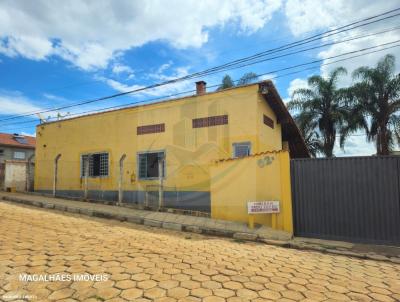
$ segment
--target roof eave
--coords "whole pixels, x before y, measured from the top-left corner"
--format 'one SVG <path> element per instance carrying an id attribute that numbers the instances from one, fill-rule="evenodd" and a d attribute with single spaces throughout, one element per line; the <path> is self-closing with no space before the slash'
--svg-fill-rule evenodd
<path id="1" fill-rule="evenodd" d="M 35 146 L 26 146 L 20 145 L 8 144 L 0 143 L 0 146 L 5 147 L 10 147 L 24 149 L 35 149 Z"/>
<path id="2" fill-rule="evenodd" d="M 303 138 L 300 131 L 297 126 L 294 120 L 281 98 L 274 85 L 272 81 L 268 80 L 263 82 L 259 83 L 259 91 L 265 100 L 277 116 L 277 121 L 281 124 L 282 134 L 282 140 L 288 141 L 289 145 L 290 158 L 309 158 L 310 154 Z"/>

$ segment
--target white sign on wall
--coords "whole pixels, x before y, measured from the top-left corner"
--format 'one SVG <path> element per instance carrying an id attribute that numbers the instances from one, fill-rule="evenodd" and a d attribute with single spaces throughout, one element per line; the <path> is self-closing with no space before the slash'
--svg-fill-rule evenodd
<path id="1" fill-rule="evenodd" d="M 248 210 L 248 214 L 252 214 L 269 213 L 279 213 L 280 211 L 280 205 L 279 201 L 256 201 L 254 202 L 248 202 L 247 204 Z"/>

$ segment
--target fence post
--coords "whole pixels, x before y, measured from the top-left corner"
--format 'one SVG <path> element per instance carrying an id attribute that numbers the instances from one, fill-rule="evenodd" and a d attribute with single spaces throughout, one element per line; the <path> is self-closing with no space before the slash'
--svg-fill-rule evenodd
<path id="1" fill-rule="evenodd" d="M 28 159 L 26 169 L 26 191 L 28 192 L 32 190 L 31 185 L 31 173 L 32 159 L 33 159 L 35 155 L 33 153 Z"/>
<path id="2" fill-rule="evenodd" d="M 56 194 L 57 187 L 58 169 L 58 162 L 61 156 L 61 154 L 59 154 L 55 157 L 54 162 L 54 167 L 53 190 L 53 195 L 55 198 Z"/>
<path id="3" fill-rule="evenodd" d="M 126 157 L 126 154 L 123 154 L 120 159 L 119 164 L 119 170 L 120 168 L 119 175 L 119 179 L 118 188 L 119 186 L 118 195 L 118 205 L 120 205 L 122 204 L 123 194 L 123 190 L 122 186 L 123 180 L 123 163 Z"/>
<path id="4" fill-rule="evenodd" d="M 164 167 L 164 163 L 165 159 L 164 156 L 160 156 L 162 157 L 159 157 L 158 164 L 159 182 L 159 210 L 160 210 L 164 207 L 163 192 L 163 181 Z"/>
<path id="5" fill-rule="evenodd" d="M 90 159 L 91 155 L 89 154 L 88 154 L 84 163 L 84 199 L 87 200 L 88 196 L 88 186 L 89 168 Z"/>

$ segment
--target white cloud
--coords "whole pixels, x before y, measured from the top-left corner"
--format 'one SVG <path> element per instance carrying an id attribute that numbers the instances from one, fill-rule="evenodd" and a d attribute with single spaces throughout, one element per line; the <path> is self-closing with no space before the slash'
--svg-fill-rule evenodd
<path id="1" fill-rule="evenodd" d="M 317 31 L 321 32 L 335 27 L 340 26 L 396 8 L 398 5 L 398 0 L 379 1 L 349 0 L 335 0 L 329 1 L 307 0 L 303 1 L 297 0 L 288 0 L 285 5 L 285 11 L 289 28 L 295 36 L 304 35 L 311 31 Z M 393 41 L 400 40 L 400 31 L 397 30 L 386 33 L 355 40 L 326 47 L 318 53 L 318 57 L 324 59 L 323 64 L 333 61 L 356 55 L 354 54 L 329 60 L 327 58 L 341 54 L 366 48 Z M 388 53 L 393 53 L 400 59 L 400 47 L 387 50 L 367 55 L 328 65 L 321 66 L 321 75 L 326 76 L 335 68 L 339 66 L 345 66 L 349 74 L 341 79 L 338 86 L 347 86 L 351 84 L 351 74 L 354 69 L 361 66 L 374 66 L 381 57 Z M 398 25 L 398 17 L 375 23 L 349 31 L 323 38 L 323 43 L 336 42 L 350 38 L 378 32 Z M 400 62 L 398 62 L 398 70 L 400 70 Z"/>
<path id="2" fill-rule="evenodd" d="M 298 78 L 291 81 L 287 90 L 287 92 L 290 99 L 295 91 L 298 89 L 305 88 L 309 87 L 308 86 L 307 80 Z"/>
<path id="3" fill-rule="evenodd" d="M 335 13 L 338 11 L 343 10 L 344 2 L 346 1 L 338 0 L 325 1 L 313 0 L 288 0 L 285 5 L 285 12 L 289 28 L 295 36 L 299 36 L 308 32 L 331 26 L 338 23 L 338 18 Z"/>
<path id="4" fill-rule="evenodd" d="M 306 79 L 296 78 L 289 83 L 289 86 L 287 90 L 287 97 L 283 99 L 284 103 L 288 103 L 290 101 L 295 90 L 302 88 L 307 88 L 308 86 L 307 81 Z"/>
<path id="5" fill-rule="evenodd" d="M 166 96 L 186 91 L 194 90 L 194 86 L 193 81 L 180 81 L 180 82 L 169 84 L 151 89 L 147 89 L 143 91 L 130 95 L 134 97 L 143 96 L 151 96 L 153 97 Z M 157 72 L 149 75 L 150 78 L 155 79 L 162 82 L 185 76 L 189 73 L 189 67 L 180 67 L 174 68 L 171 74 L 167 75 L 159 71 L 166 71 L 165 63 L 159 69 L 158 67 Z M 145 85 L 140 85 L 136 84 L 128 85 L 119 81 L 104 77 L 98 76 L 95 78 L 104 82 L 114 89 L 119 92 L 125 92 L 140 89 L 146 87 Z M 169 69 L 172 63 L 168 65 Z"/>
<path id="6" fill-rule="evenodd" d="M 40 111 L 41 108 L 33 104 L 33 102 L 25 97 L 19 93 L 8 93 L 0 92 L 0 108 L 2 108 L 0 115 L 9 115 L 24 114 L 28 112 L 33 112 Z"/>
<path id="7" fill-rule="evenodd" d="M 58 96 L 50 93 L 43 93 L 43 95 L 46 99 L 57 102 L 61 103 L 70 102 L 70 101 L 63 97 Z"/>
<path id="8" fill-rule="evenodd" d="M 22 131 L 20 134 L 26 136 L 36 137 L 36 132 L 31 133 Z"/>
<path id="9" fill-rule="evenodd" d="M 35 113 L 42 112 L 40 117 L 47 120 L 50 116 L 53 120 L 58 115 L 65 116 L 70 114 L 70 112 L 56 110 L 52 111 L 47 110 L 58 107 L 54 102 L 66 103 L 72 103 L 65 98 L 46 93 L 42 95 L 51 102 L 36 101 L 27 97 L 18 91 L 6 91 L 0 90 L 0 108 L 2 108 L 0 115 L 24 115 L 28 119 L 39 119 L 39 116 Z M 19 118 L 14 120 L 8 120 L 0 123 L 0 127 L 16 127 L 21 121 Z M 82 109 L 78 107 L 72 107 L 71 113 L 79 112 Z M 90 106 L 86 106 L 86 108 L 97 108 L 97 104 Z"/>
<path id="10" fill-rule="evenodd" d="M 86 70 L 101 68 L 105 68 L 116 53 L 122 52 L 131 48 L 143 45 L 151 41 L 164 40 L 179 48 L 198 47 L 208 40 L 208 29 L 215 26 L 223 26 L 229 22 L 237 22 L 242 33 L 250 33 L 260 29 L 270 20 L 274 12 L 280 8 L 282 0 L 231 0 L 215 1 L 211 0 L 199 1 L 192 0 L 163 2 L 158 0 L 140 1 L 121 0 L 117 1 L 102 0 L 96 1 L 83 1 L 79 0 L 63 1 L 55 3 L 42 0 L 32 2 L 18 1 L 0 1 L 0 52 L 11 57 L 20 56 L 37 60 L 42 60 L 54 55 L 61 57 Z"/>
<path id="11" fill-rule="evenodd" d="M 362 131 L 357 131 L 359 132 L 354 133 L 346 139 L 344 150 L 340 148 L 339 143 L 339 139 L 336 140 L 334 151 L 335 156 L 341 157 L 342 156 L 367 156 L 372 155 L 376 153 L 376 151 L 374 143 L 366 141 L 366 137 Z"/>
<path id="12" fill-rule="evenodd" d="M 277 83 L 277 78 L 276 80 L 277 74 L 270 73 L 272 74 L 266 74 L 261 76 L 257 78 L 257 81 L 271 80 L 276 86 Z"/>
<path id="13" fill-rule="evenodd" d="M 129 74 L 129 77 L 133 75 L 133 71 L 131 67 L 118 63 L 116 64 L 114 64 L 112 68 L 112 72 L 116 74 L 126 73 Z"/>
<path id="14" fill-rule="evenodd" d="M 22 36 L 10 36 L 4 40 L 0 40 L 0 53 L 3 53 L 8 56 L 14 57 L 21 53 L 24 53 L 24 57 L 34 60 L 41 60 L 46 59 L 46 57 L 52 50 L 52 43 L 46 39 L 38 37 Z"/>
<path id="15" fill-rule="evenodd" d="M 400 47 L 399 47 L 368 54 L 341 62 L 321 66 L 321 76 L 328 76 L 331 71 L 335 68 L 342 66 L 346 68 L 348 72 L 347 76 L 342 76 L 338 84 L 341 88 L 352 84 L 352 72 L 357 68 L 361 66 L 375 66 L 378 61 L 385 55 L 390 53 L 395 55 L 398 59 L 396 72 L 400 72 Z M 369 37 L 364 39 L 348 42 L 350 43 L 337 44 L 330 47 L 322 51 L 317 55 L 324 60 L 324 63 L 332 62 L 328 58 L 335 55 L 345 53 L 380 45 L 381 44 L 388 43 L 396 40 L 400 40 L 400 31 L 392 32 L 377 36 Z M 365 52 L 369 52 L 385 48 L 388 46 L 383 46 Z M 355 54 L 346 56 L 342 58 L 357 55 L 362 53 Z"/>
<path id="16" fill-rule="evenodd" d="M 298 36 L 303 35 L 311 31 L 323 30 L 327 28 L 331 28 L 341 26 L 345 24 L 378 14 L 398 7 L 398 0 L 377 1 L 369 0 L 332 0 L 328 1 L 312 0 L 288 0 L 285 4 L 285 12 L 289 28 L 294 35 Z"/>

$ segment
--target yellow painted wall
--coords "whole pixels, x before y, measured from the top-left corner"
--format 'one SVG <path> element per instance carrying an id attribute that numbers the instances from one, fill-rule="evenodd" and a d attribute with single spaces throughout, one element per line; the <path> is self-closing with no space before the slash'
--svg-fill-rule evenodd
<path id="1" fill-rule="evenodd" d="M 89 178 L 89 190 L 116 190 L 118 186 L 119 160 L 122 154 L 126 154 L 123 182 L 123 190 L 144 190 L 146 185 L 154 184 L 155 181 L 137 179 L 137 152 L 156 150 L 166 150 L 166 186 L 189 191 L 210 191 L 210 164 L 217 159 L 231 157 L 232 153 L 232 144 L 236 142 L 251 141 L 253 153 L 269 150 L 278 150 L 282 147 L 280 126 L 273 130 L 262 124 L 262 110 L 268 112 L 268 116 L 276 120 L 275 116 L 258 93 L 258 84 L 198 96 L 194 96 L 166 102 L 114 111 L 41 125 L 37 127 L 35 190 L 51 190 L 53 181 L 53 162 L 58 153 L 62 154 L 59 164 L 58 190 L 83 190 L 83 185 L 80 175 L 80 159 L 82 154 L 106 151 L 109 152 L 109 177 Z M 192 129 L 192 118 L 229 114 L 229 125 Z M 137 126 L 153 124 L 165 123 L 166 131 L 162 133 L 142 135 L 137 135 Z"/>
<path id="2" fill-rule="evenodd" d="M 277 216 L 277 229 L 283 230 L 291 233 L 293 232 L 290 175 L 290 160 L 288 151 L 281 151 L 279 152 L 267 152 L 263 154 L 254 156 L 217 162 L 210 168 L 211 182 L 211 214 L 213 218 L 236 221 L 248 222 L 247 205 L 247 201 L 280 200 L 280 212 Z M 255 222 L 263 225 L 272 226 L 271 218 L 271 214 L 255 214 Z"/>
<path id="3" fill-rule="evenodd" d="M 258 144 L 257 149 L 263 151 L 268 150 L 272 150 L 277 151 L 282 149 L 281 132 L 281 125 L 277 123 L 277 118 L 275 114 L 272 110 L 266 103 L 264 99 L 260 98 L 257 101 L 257 124 L 258 140 Z M 264 124 L 263 115 L 265 115 L 273 120 L 274 124 L 274 129 Z"/>

